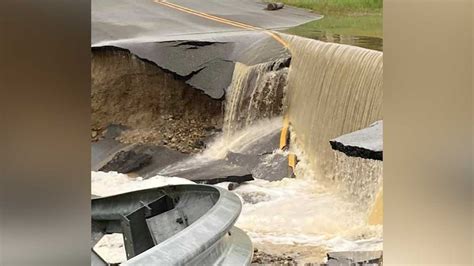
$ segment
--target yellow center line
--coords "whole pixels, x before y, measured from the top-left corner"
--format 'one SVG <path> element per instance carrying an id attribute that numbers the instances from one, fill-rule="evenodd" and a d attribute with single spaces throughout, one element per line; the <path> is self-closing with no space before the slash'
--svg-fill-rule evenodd
<path id="1" fill-rule="evenodd" d="M 207 18 L 211 18 L 216 19 L 223 22 L 227 23 L 231 23 L 233 25 L 235 24 L 245 28 L 260 29 L 251 25 L 245 24 L 240 22 L 234 21 L 219 17 L 215 16 L 205 13 L 195 10 L 182 6 L 169 2 L 161 2 L 159 3 L 165 4 L 169 6 L 172 6 L 179 9 L 184 10 L 190 13 L 194 14 L 198 14 L 206 17 Z"/>
<path id="2" fill-rule="evenodd" d="M 202 12 L 198 11 L 182 6 L 172 3 L 160 0 L 154 0 L 155 3 L 159 4 L 190 14 L 221 23 L 244 29 L 249 30 L 258 31 L 262 31 L 269 35 L 277 41 L 286 48 L 288 48 L 288 44 L 279 36 L 273 32 L 270 31 L 263 28 L 258 27 L 227 19 L 215 16 Z"/>
<path id="3" fill-rule="evenodd" d="M 215 21 L 230 25 L 241 28 L 252 30 L 256 30 L 256 28 L 242 24 L 237 22 L 229 21 L 228 20 L 213 16 L 203 13 L 199 12 L 191 11 L 189 9 L 178 6 L 176 6 L 170 3 L 166 2 L 157 2 L 161 4 L 180 11 L 204 18 Z"/>

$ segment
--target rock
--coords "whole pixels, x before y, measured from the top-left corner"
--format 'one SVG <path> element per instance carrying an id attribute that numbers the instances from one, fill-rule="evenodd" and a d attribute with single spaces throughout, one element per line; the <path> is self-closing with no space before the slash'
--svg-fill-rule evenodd
<path id="1" fill-rule="evenodd" d="M 271 10 L 270 11 L 282 9 L 284 6 L 284 4 L 282 3 L 269 3 L 267 6 L 267 10 Z"/>
<path id="2" fill-rule="evenodd" d="M 235 189 L 241 185 L 239 183 L 231 182 L 221 182 L 223 183 L 219 183 L 215 185 L 226 189 L 230 191 L 234 190 Z"/>
<path id="3" fill-rule="evenodd" d="M 202 140 L 199 140 L 195 141 L 192 145 L 192 147 L 196 148 L 194 149 L 196 150 L 203 149 L 207 146 L 205 144 Z"/>
<path id="4" fill-rule="evenodd" d="M 228 190 L 230 190 L 230 191 L 234 190 L 241 185 L 238 183 L 233 182 L 229 182 L 228 186 Z"/>
<path id="5" fill-rule="evenodd" d="M 279 149 L 279 145 L 281 130 L 277 129 L 266 137 L 265 138 L 261 138 L 258 140 L 252 143 L 252 145 L 249 145 L 246 149 L 239 151 L 239 153 L 257 155 L 270 154 L 274 151 Z"/>
<path id="6" fill-rule="evenodd" d="M 146 145 L 141 145 L 134 148 L 135 151 L 139 153 L 149 154 L 152 158 L 149 164 L 136 171 L 139 176 L 146 178 L 154 176 L 160 171 L 166 167 L 172 164 L 182 160 L 186 159 L 189 155 L 176 151 L 164 146 Z"/>
<path id="7" fill-rule="evenodd" d="M 137 170 L 147 165 L 151 162 L 152 157 L 150 155 L 142 153 L 137 153 L 132 150 L 128 151 L 119 151 L 106 165 L 98 170 L 106 172 L 111 171 L 115 171 L 121 173 L 129 173 L 135 170 Z"/>
<path id="8" fill-rule="evenodd" d="M 331 148 L 346 154 L 347 156 L 364 158 L 366 159 L 383 160 L 383 121 L 381 120 L 372 124 L 367 128 L 363 129 L 347 134 L 341 136 L 330 141 Z"/>
<path id="9" fill-rule="evenodd" d="M 98 140 L 91 143 L 91 171 L 97 171 L 105 165 L 112 159 L 115 154 L 121 150 L 126 149 L 128 145 L 119 142 L 114 139 L 103 138 Z"/>
<path id="10" fill-rule="evenodd" d="M 235 165 L 249 169 L 249 170 L 254 178 L 262 179 L 270 181 L 277 181 L 289 176 L 288 167 L 288 161 L 287 156 L 282 154 L 276 153 L 272 153 L 260 155 L 250 154 L 245 154 L 229 152 L 226 157 L 226 160 Z"/>
<path id="11" fill-rule="evenodd" d="M 117 157 L 122 156 L 123 158 L 123 152 L 127 152 L 130 154 L 142 155 L 145 159 L 151 156 L 151 159 L 148 163 L 147 159 L 143 165 L 131 171 L 143 177 L 147 177 L 150 175 L 156 175 L 156 172 L 161 170 L 169 165 L 185 159 L 188 155 L 178 151 L 173 150 L 163 145 L 145 144 L 123 144 L 112 137 L 117 134 L 112 134 L 91 144 L 91 171 L 99 171 L 100 169 L 111 170 L 112 168 L 117 169 L 123 166 L 117 165 Z M 168 141 L 164 140 L 162 142 L 166 143 Z M 122 151 L 122 155 L 118 154 Z"/>
<path id="12" fill-rule="evenodd" d="M 122 134 L 122 132 L 123 132 L 129 128 L 126 127 L 121 125 L 115 124 L 111 124 L 109 125 L 108 125 L 105 131 L 104 137 L 107 139 L 114 139 Z"/>

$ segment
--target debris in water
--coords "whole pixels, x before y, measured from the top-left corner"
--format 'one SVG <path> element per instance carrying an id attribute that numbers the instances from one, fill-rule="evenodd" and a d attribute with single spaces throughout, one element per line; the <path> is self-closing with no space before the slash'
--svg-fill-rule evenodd
<path id="1" fill-rule="evenodd" d="M 240 183 L 248 181 L 255 180 L 254 179 L 251 173 L 247 168 L 232 164 L 225 160 L 213 160 L 215 161 L 204 162 L 206 163 L 197 164 L 193 167 L 182 169 L 177 168 L 173 169 L 165 169 L 159 172 L 160 175 L 169 176 L 177 176 L 191 180 L 197 183 L 210 184 L 214 184 L 224 182 L 229 182 Z"/>

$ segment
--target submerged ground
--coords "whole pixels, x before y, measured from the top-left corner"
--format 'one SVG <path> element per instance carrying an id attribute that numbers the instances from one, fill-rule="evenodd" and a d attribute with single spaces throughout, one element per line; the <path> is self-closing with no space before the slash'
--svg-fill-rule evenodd
<path id="1" fill-rule="evenodd" d="M 325 16 L 320 20 L 309 22 L 283 31 L 287 33 L 309 38 L 326 41 L 353 45 L 383 51 L 383 18 L 382 14 L 383 0 L 277 0 L 272 2 L 282 2 L 288 5 L 309 9 L 316 13 Z"/>

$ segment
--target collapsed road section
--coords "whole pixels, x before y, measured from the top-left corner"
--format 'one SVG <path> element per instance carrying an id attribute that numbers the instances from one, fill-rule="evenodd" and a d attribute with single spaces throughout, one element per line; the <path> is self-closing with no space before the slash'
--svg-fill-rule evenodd
<path id="1" fill-rule="evenodd" d="M 108 197 L 92 199 L 91 207 L 92 227 L 92 248 L 105 234 L 122 233 L 127 257 L 127 261 L 120 265 L 213 265 L 218 262 L 225 265 L 248 265 L 252 259 L 253 249 L 252 244 L 248 236 L 239 229 L 233 226 L 239 215 L 242 207 L 239 199 L 236 195 L 221 188 L 203 185 L 177 185 L 131 192 Z M 100 255 L 92 251 L 92 265 L 107 265 Z"/>
<path id="2" fill-rule="evenodd" d="M 190 85 L 203 91 L 214 99 L 222 98 L 225 90 L 231 81 L 234 62 L 250 65 L 271 61 L 288 55 L 287 49 L 278 35 L 271 30 L 296 26 L 323 17 L 303 9 L 288 7 L 277 12 L 267 11 L 265 3 L 253 0 L 237 1 L 227 0 L 213 1 L 164 1 L 142 0 L 135 1 L 123 0 L 92 0 L 91 5 L 91 47 L 96 48 L 111 46 L 128 50 L 132 54 L 151 62 L 182 77 L 190 77 L 185 81 Z"/>
<path id="3" fill-rule="evenodd" d="M 368 83 L 374 71 L 361 71 L 378 67 L 379 54 L 338 45 L 327 45 L 313 40 L 292 38 L 272 30 L 295 26 L 321 17 L 315 14 L 290 7 L 272 11 L 266 10 L 266 5 L 256 0 L 231 1 L 226 0 L 193 1 L 189 0 L 93 0 L 92 5 L 92 171 L 100 174 L 107 193 L 130 191 L 132 185 L 155 188 L 92 199 L 92 217 L 93 261 L 101 265 L 107 262 L 128 265 L 249 265 L 252 257 L 251 237 L 256 249 L 255 254 L 265 254 L 254 263 L 274 263 L 275 256 L 295 258 L 298 263 L 317 263 L 341 259 L 336 255 L 326 258 L 325 253 L 351 244 L 355 249 L 381 250 L 381 227 L 367 227 L 365 213 L 359 210 L 364 203 L 371 204 L 380 182 L 378 165 L 365 164 L 370 171 L 371 189 L 360 192 L 360 177 L 366 174 L 346 175 L 344 171 L 352 169 L 345 157 L 340 157 L 340 176 L 348 178 L 349 193 L 363 196 L 360 201 L 346 201 L 343 193 L 321 185 L 306 163 L 305 153 L 297 154 L 302 163 L 292 165 L 296 178 L 288 178 L 288 154 L 298 152 L 298 145 L 291 145 L 290 150 L 280 150 L 279 144 L 282 121 L 289 107 L 298 113 L 290 117 L 292 138 L 321 135 L 333 137 L 354 130 L 334 131 L 324 129 L 343 121 L 359 121 L 364 115 L 355 112 L 354 118 L 334 120 L 334 114 L 345 114 L 345 104 L 315 104 L 319 98 L 353 103 L 350 92 L 316 98 L 319 92 L 338 92 L 354 83 L 351 77 L 359 77 Z M 108 236 L 117 234 L 121 237 L 123 259 L 113 261 L 104 258 L 96 248 Z M 304 151 L 330 151 L 329 138 L 325 137 L 299 147 Z M 189 182 L 212 184 L 217 186 L 189 185 L 156 188 L 157 180 L 166 183 L 179 177 Z M 319 113 L 332 115 L 330 121 L 318 121 L 310 117 Z M 365 99 L 366 85 L 356 90 Z M 120 183 L 109 179 L 121 172 Z M 112 250 L 116 247 L 109 242 L 102 245 Z M 341 75 L 359 69 L 358 75 Z M 333 112 L 335 105 L 344 112 Z M 245 233 L 234 227 L 235 222 Z M 310 125 L 319 125 L 318 131 Z M 342 64 L 347 71 L 340 71 Z"/>
<path id="4" fill-rule="evenodd" d="M 383 121 L 382 120 L 375 122 L 368 127 L 354 132 L 349 133 L 329 141 L 330 142 L 332 149 L 339 151 L 349 156 L 383 161 Z"/>
<path id="5" fill-rule="evenodd" d="M 155 149 L 164 150 L 176 158 L 203 151 L 208 141 L 223 130 L 225 97 L 232 94 L 230 90 L 236 63 L 249 66 L 290 58 L 288 49 L 283 45 L 280 37 L 273 30 L 296 26 L 323 17 L 303 9 L 288 7 L 274 12 L 266 10 L 266 3 L 252 0 L 238 1 L 227 0 L 198 2 L 186 0 L 182 1 L 124 0 L 93 0 L 91 4 L 92 90 L 92 138 L 95 142 L 92 157 L 92 170 L 106 169 L 117 170 L 126 173 L 133 170 L 140 171 L 139 175 L 146 175 L 149 171 L 161 169 L 165 166 L 160 159 L 168 156 L 154 156 L 151 160 L 144 156 L 121 156 L 143 158 L 142 162 L 127 167 L 111 168 L 107 164 L 118 151 L 135 149 L 135 144 L 145 145 L 148 153 L 156 154 Z M 120 135 L 107 140 L 107 130 L 113 123 L 127 128 Z M 263 91 L 274 85 L 270 84 L 259 89 Z M 137 164 L 148 169 L 135 169 Z"/>

